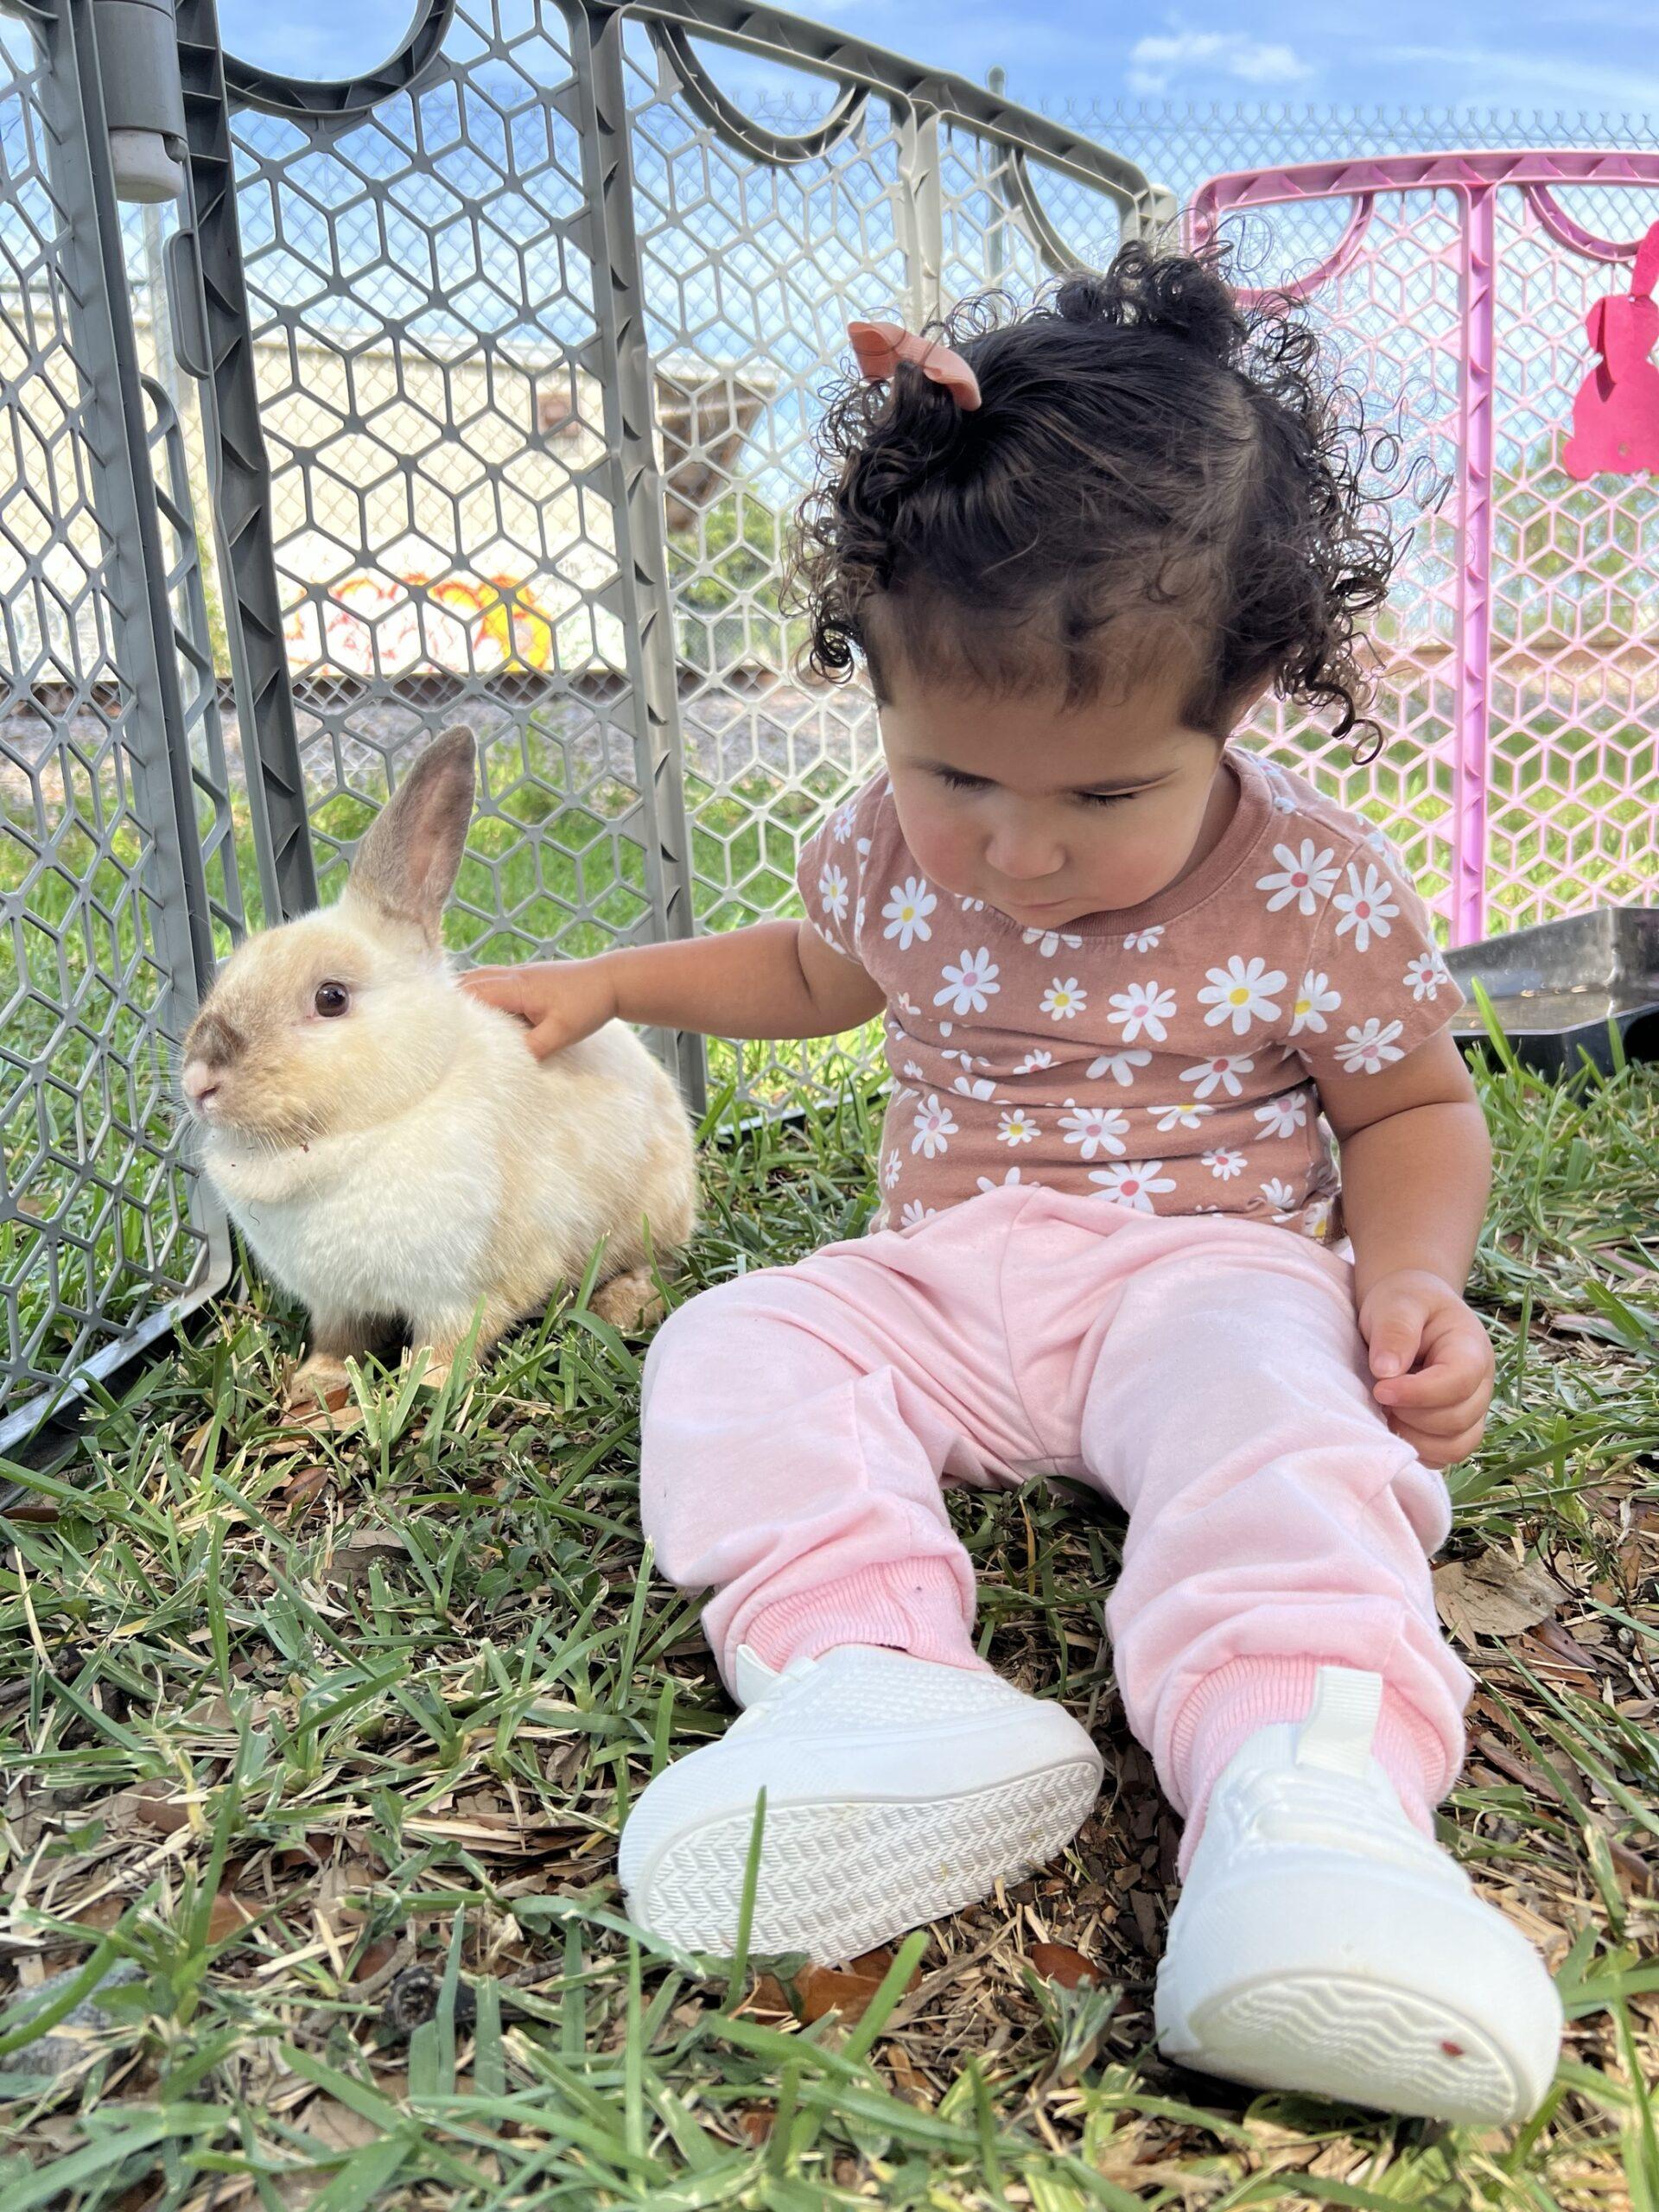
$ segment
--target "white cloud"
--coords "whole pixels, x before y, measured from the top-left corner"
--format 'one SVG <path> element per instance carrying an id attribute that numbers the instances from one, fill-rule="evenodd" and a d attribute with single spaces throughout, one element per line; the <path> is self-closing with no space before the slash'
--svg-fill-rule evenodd
<path id="1" fill-rule="evenodd" d="M 1262 41 L 1241 32 L 1206 32 L 1173 28 L 1167 34 L 1144 35 L 1136 41 L 1130 54 L 1128 82 L 1131 90 L 1142 95 L 1166 92 L 1176 77 L 1198 73 L 1217 73 L 1256 85 L 1288 83 L 1303 79 L 1314 73 L 1289 45 L 1281 41 Z"/>

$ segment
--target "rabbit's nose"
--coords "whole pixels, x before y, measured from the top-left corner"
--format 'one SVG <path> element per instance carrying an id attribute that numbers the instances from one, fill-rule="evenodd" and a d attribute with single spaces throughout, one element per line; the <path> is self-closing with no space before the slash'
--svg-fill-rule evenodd
<path id="1" fill-rule="evenodd" d="M 219 1085 L 218 1074 L 204 1061 L 197 1059 L 187 1063 L 182 1071 L 181 1086 L 187 1099 L 193 1106 L 201 1108 L 216 1094 Z"/>

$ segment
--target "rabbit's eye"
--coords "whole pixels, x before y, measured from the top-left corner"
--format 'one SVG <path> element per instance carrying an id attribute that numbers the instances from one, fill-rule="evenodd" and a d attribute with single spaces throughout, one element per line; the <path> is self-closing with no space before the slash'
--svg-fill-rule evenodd
<path id="1" fill-rule="evenodd" d="M 346 986 L 337 982 L 325 982 L 317 988 L 314 1001 L 316 1014 L 324 1018 L 334 1018 L 346 1014 L 350 1004 L 350 993 Z"/>

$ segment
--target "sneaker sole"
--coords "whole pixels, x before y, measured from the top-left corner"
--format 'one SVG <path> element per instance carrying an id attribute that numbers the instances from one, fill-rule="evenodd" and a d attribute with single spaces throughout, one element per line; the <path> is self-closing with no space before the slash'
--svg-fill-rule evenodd
<path id="1" fill-rule="evenodd" d="M 1072 1761 L 951 1797 L 836 1799 L 769 1807 L 749 1942 L 760 1953 L 802 1951 L 823 1964 L 853 1957 L 924 1923 L 981 1900 L 1000 1879 L 1016 1878 L 1056 1855 L 1077 1833 L 1099 1794 L 1100 1764 L 1090 1758 Z M 630 1910 L 636 1921 L 683 1948 L 726 1957 L 734 1950 L 754 1815 L 747 1810 L 689 1825 L 671 1837 L 629 1886 Z"/>
<path id="2" fill-rule="evenodd" d="M 1245 2083 L 1467 2125 L 1520 2121 L 1537 2109 L 1554 2075 L 1562 2025 L 1560 2004 L 1545 1967 L 1522 1935 L 1480 1902 L 1401 1880 L 1392 1902 L 1379 1901 L 1370 1927 L 1357 1930 L 1340 1881 L 1325 1875 L 1296 1885 L 1294 1914 L 1286 1913 L 1282 1883 L 1263 1891 L 1240 1882 L 1205 1900 L 1203 1917 L 1179 1929 L 1158 1981 L 1157 2025 L 1160 2050 L 1183 2065 Z"/>

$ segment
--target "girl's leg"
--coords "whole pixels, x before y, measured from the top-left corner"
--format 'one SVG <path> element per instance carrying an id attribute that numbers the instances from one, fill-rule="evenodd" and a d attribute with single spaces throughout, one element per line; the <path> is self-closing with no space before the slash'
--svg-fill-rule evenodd
<path id="1" fill-rule="evenodd" d="M 750 1940 L 760 1951 L 804 1950 L 823 1961 L 849 1955 L 984 1895 L 995 1883 L 1052 1855 L 1075 1832 L 1097 1793 L 1100 1762 L 1089 1737 L 1063 1709 L 1003 1685 L 974 1655 L 972 1569 L 944 1513 L 940 1480 L 1011 1481 L 1033 1441 L 1012 1390 L 995 1285 L 1009 1208 L 990 1198 L 906 1237 L 882 1236 L 727 1286 L 681 1308 L 658 1338 L 645 1374 L 642 1463 L 643 1517 L 663 1569 L 683 1586 L 715 1586 L 705 1618 L 727 1681 L 748 1710 L 725 1738 L 686 1757 L 652 1780 L 626 1824 L 619 1866 L 635 1920 L 685 1948 L 726 1953 L 736 1939 L 757 1806 L 766 1810 Z"/>
<path id="2" fill-rule="evenodd" d="M 943 1478 L 986 1484 L 1017 1479 L 1016 1459 L 1030 1449 L 1014 1402 L 998 1380 L 1008 1366 L 993 1300 L 976 1292 L 990 1277 L 985 1252 L 997 1239 L 964 1219 L 908 1239 L 890 1235 L 830 1248 L 796 1267 L 747 1275 L 688 1301 L 660 1330 L 646 1361 L 642 1408 L 642 1518 L 661 1572 L 683 1588 L 712 1588 L 704 1624 L 728 1685 L 737 1688 L 736 1653 L 746 1647 L 768 1669 L 847 1643 L 885 1645 L 950 1666 L 978 1667 L 969 1635 L 975 1605 L 972 1567 L 951 1529 L 940 1493 Z"/>
<path id="3" fill-rule="evenodd" d="M 1152 1751 L 1165 1792 L 1188 1819 L 1190 1858 L 1210 1784 L 1253 1729 L 1306 1714 L 1321 1662 L 1376 1673 L 1385 1685 L 1376 1749 L 1413 1816 L 1423 1827 L 1462 1763 L 1461 1714 L 1471 1681 L 1437 1626 L 1428 1561 L 1450 1528 L 1446 1487 L 1389 1427 L 1370 1396 L 1346 1265 L 1281 1232 L 1241 1225 L 1230 1265 L 1224 1233 L 1194 1222 L 1192 1249 L 1168 1248 L 1126 1287 L 1084 1402 L 1082 1439 L 1084 1459 L 1130 1516 L 1122 1574 L 1107 1611 L 1128 1725 Z"/>
<path id="4" fill-rule="evenodd" d="M 1461 2122 L 1516 2121 L 1536 2109 L 1554 2074 L 1561 2006 L 1541 1959 L 1432 1838 L 1430 1808 L 1456 1775 L 1469 1677 L 1436 1627 L 1427 1561 L 1450 1522 L 1446 1488 L 1389 1431 L 1370 1399 L 1345 1268 L 1286 1238 L 1271 1254 L 1258 1231 L 1236 1240 L 1234 1265 L 1194 1224 L 1196 1251 L 1167 1250 L 1126 1287 L 1084 1405 L 1084 1454 L 1129 1511 L 1124 1571 L 1108 1611 L 1127 1714 L 1188 1823 L 1181 1861 L 1185 1879 L 1157 1982 L 1157 2028 L 1165 2054 L 1212 2074 Z"/>

